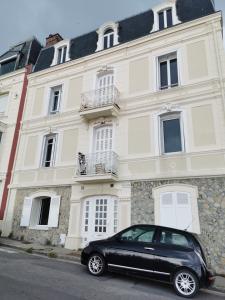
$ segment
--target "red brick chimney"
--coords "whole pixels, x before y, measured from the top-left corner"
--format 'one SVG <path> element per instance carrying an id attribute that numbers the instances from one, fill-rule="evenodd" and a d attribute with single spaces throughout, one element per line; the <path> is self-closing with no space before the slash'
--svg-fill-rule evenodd
<path id="1" fill-rule="evenodd" d="M 61 41 L 62 40 L 63 40 L 62 36 L 58 33 L 54 34 L 50 34 L 46 39 L 46 47 L 48 47 L 53 45 Z"/>

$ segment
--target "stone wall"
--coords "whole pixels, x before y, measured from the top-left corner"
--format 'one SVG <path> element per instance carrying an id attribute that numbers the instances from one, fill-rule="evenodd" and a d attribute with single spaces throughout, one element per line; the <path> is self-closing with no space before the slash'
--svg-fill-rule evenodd
<path id="1" fill-rule="evenodd" d="M 146 223 L 154 224 L 154 201 L 152 193 L 152 188 L 167 184 L 177 184 L 175 183 L 197 186 L 199 194 L 198 203 L 201 233 L 200 238 L 204 247 L 209 265 L 219 273 L 221 274 L 225 274 L 225 178 L 216 177 L 214 178 L 199 178 L 170 180 L 150 181 L 137 181 L 132 183 L 131 200 L 131 224 Z"/>
<path id="2" fill-rule="evenodd" d="M 57 228 L 51 228 L 48 230 L 36 230 L 23 227 L 20 227 L 21 216 L 22 212 L 24 198 L 29 195 L 44 189 L 21 189 L 17 190 L 15 206 L 14 211 L 13 223 L 12 232 L 13 238 L 19 239 L 23 239 L 30 242 L 37 242 L 45 245 L 48 240 L 53 246 L 59 244 L 60 238 L 60 234 L 68 234 L 68 228 L 70 205 L 71 191 L 71 187 L 55 187 L 53 188 L 45 188 L 44 191 L 55 192 L 61 196 L 60 208 L 59 219 L 59 224 Z"/>

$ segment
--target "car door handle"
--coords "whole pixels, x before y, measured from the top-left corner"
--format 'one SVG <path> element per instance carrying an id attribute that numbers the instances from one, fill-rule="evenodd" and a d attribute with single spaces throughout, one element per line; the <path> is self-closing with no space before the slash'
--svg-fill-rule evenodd
<path id="1" fill-rule="evenodd" d="M 146 247 L 143 249 L 150 250 L 154 250 L 152 251 L 156 250 L 154 248 Z"/>

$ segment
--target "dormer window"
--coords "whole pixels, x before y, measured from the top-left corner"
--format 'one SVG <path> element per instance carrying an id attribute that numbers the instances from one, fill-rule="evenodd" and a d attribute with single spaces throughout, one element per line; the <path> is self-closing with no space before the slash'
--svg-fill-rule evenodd
<path id="1" fill-rule="evenodd" d="M 179 24 L 180 22 L 178 19 L 176 11 L 176 0 L 168 0 L 163 3 L 153 8 L 154 18 L 154 23 L 153 28 L 151 32 L 152 32 L 165 29 L 173 26 L 174 25 Z"/>
<path id="2" fill-rule="evenodd" d="M 55 44 L 54 45 L 55 51 L 53 61 L 51 65 L 52 66 L 64 63 L 70 60 L 69 53 L 69 49 L 70 41 L 68 40 L 63 40 Z"/>
<path id="3" fill-rule="evenodd" d="M 98 34 L 98 40 L 96 52 L 102 50 L 110 48 L 118 44 L 119 44 L 118 37 L 118 23 L 110 22 L 109 23 L 103 24 L 99 29 L 97 32 Z"/>

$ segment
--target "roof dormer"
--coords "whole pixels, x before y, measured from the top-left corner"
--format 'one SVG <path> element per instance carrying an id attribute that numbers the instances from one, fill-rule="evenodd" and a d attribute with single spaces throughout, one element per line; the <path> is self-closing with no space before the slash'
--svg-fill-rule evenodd
<path id="1" fill-rule="evenodd" d="M 153 28 L 151 32 L 152 32 L 165 29 L 173 26 L 174 25 L 179 24 L 180 22 L 177 16 L 176 7 L 176 0 L 168 0 L 161 4 L 156 6 L 152 9 L 154 14 L 154 23 Z"/>
<path id="2" fill-rule="evenodd" d="M 70 40 L 64 40 L 59 34 L 55 34 L 53 35 L 48 35 L 50 36 L 46 38 L 46 46 L 54 46 L 54 57 L 51 66 L 52 66 L 64 63 L 70 60 L 69 53 Z"/>
<path id="3" fill-rule="evenodd" d="M 108 22 L 104 24 L 97 30 L 98 38 L 97 47 L 96 52 L 102 50 L 110 48 L 118 44 L 119 44 L 118 25 L 120 24 L 113 22 Z"/>

